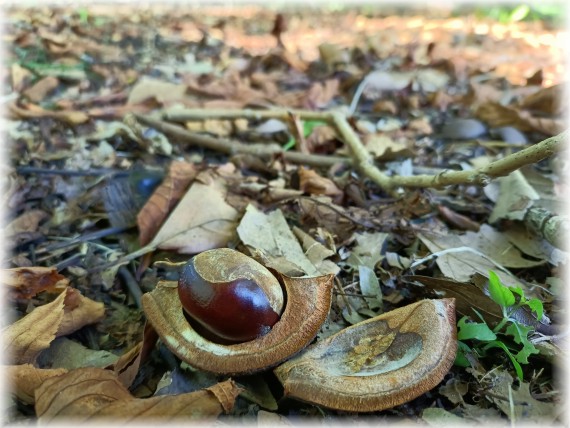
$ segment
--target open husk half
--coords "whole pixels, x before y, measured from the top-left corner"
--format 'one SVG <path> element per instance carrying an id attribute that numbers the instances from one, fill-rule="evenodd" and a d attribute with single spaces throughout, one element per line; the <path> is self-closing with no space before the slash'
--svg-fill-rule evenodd
<path id="1" fill-rule="evenodd" d="M 280 365 L 274 371 L 284 387 L 285 395 L 333 409 L 360 412 L 377 411 L 393 407 L 413 399 L 436 386 L 443 378 L 453 363 L 456 353 L 455 299 L 423 300 L 351 326 L 308 348 L 296 357 Z"/>
<path id="2" fill-rule="evenodd" d="M 308 278 L 290 278 L 282 276 L 286 297 L 285 307 L 280 319 L 267 334 L 251 341 L 229 345 L 223 345 L 209 341 L 197 333 L 185 318 L 177 290 L 177 281 L 160 281 L 152 292 L 144 294 L 142 299 L 143 309 L 149 321 L 167 347 L 182 360 L 199 369 L 221 374 L 242 374 L 251 373 L 273 367 L 297 353 L 313 340 L 327 316 L 330 309 L 334 274 Z"/>

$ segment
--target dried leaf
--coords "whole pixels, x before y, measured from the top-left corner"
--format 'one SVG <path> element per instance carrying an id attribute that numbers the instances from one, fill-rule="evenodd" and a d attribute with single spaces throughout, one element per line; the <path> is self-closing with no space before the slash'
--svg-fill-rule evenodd
<path id="1" fill-rule="evenodd" d="M 429 249 L 433 253 L 457 248 L 457 252 L 451 251 L 441 255 L 435 261 L 445 276 L 460 282 L 468 282 L 473 274 L 478 273 L 486 276 L 489 270 L 495 270 L 503 283 L 510 286 L 519 284 L 519 280 L 513 276 L 500 269 L 497 265 L 507 267 L 528 267 L 541 265 L 545 262 L 525 259 L 517 249 L 513 247 L 504 235 L 488 225 L 483 224 L 478 232 L 467 232 L 460 235 L 451 231 L 446 235 L 442 236 L 425 232 L 418 235 L 421 240 Z M 483 253 L 484 257 L 476 253 Z"/>
<path id="2" fill-rule="evenodd" d="M 47 349 L 55 338 L 58 330 L 64 318 L 64 300 L 67 294 L 68 289 L 62 293 L 52 302 L 36 308 L 32 312 L 3 330 L 3 336 L 4 352 L 10 355 L 14 363 L 19 364 L 34 363 L 38 355 L 42 350 Z"/>
<path id="3" fill-rule="evenodd" d="M 160 396 L 147 399 L 135 399 L 117 378 L 114 372 L 96 368 L 84 368 L 74 370 L 60 376 L 47 379 L 36 391 L 36 413 L 41 424 L 57 423 L 70 418 L 77 422 L 97 421 L 130 422 L 142 423 L 159 418 L 163 421 L 174 420 L 184 417 L 202 421 L 213 420 L 223 411 L 229 412 L 240 390 L 231 379 L 204 390 L 171 396 Z"/>
<path id="4" fill-rule="evenodd" d="M 139 230 L 139 240 L 141 247 L 150 242 L 166 218 L 182 197 L 189 185 L 196 176 L 197 172 L 196 167 L 191 163 L 179 161 L 173 161 L 170 166 L 168 173 L 159 187 L 157 187 L 151 197 L 137 215 L 137 223 Z"/>
<path id="5" fill-rule="evenodd" d="M 139 370 L 142 358 L 143 341 L 141 341 L 128 351 L 120 356 L 119 359 L 110 366 L 105 368 L 110 368 L 117 374 L 118 378 L 125 387 L 129 388 L 134 380 Z"/>
<path id="6" fill-rule="evenodd" d="M 58 274 L 54 267 L 19 267 L 21 268 L 5 269 L 2 270 L 2 279 L 5 286 L 9 287 L 10 294 L 16 298 L 28 299 L 43 291 L 56 292 L 62 292 L 69 284 L 69 280 L 62 275 Z"/>
<path id="7" fill-rule="evenodd" d="M 275 210 L 266 215 L 252 205 L 248 205 L 245 214 L 237 228 L 238 235 L 243 242 L 254 249 L 262 251 L 265 265 L 290 276 L 294 272 L 301 272 L 310 276 L 318 276 L 319 272 L 306 256 L 299 243 L 291 231 L 281 211 Z"/>
<path id="8" fill-rule="evenodd" d="M 488 191 L 485 187 L 485 193 L 490 199 L 496 203 L 489 217 L 489 223 L 494 223 L 499 219 L 522 220 L 530 207 L 534 205 L 534 201 L 538 200 L 540 196 L 527 181 L 523 174 L 518 169 L 505 177 L 499 177 L 496 181 L 499 186 L 499 192 L 497 196 L 490 193 L 496 186 L 492 187 Z"/>
<path id="9" fill-rule="evenodd" d="M 64 337 L 54 339 L 49 348 L 43 351 L 38 358 L 38 365 L 42 367 L 73 369 L 84 367 L 105 367 L 115 362 L 118 358 L 115 354 L 102 350 L 95 350 L 87 348 L 81 344 Z"/>
<path id="10" fill-rule="evenodd" d="M 346 262 L 346 263 L 356 269 L 360 266 L 365 266 L 373 270 L 378 262 L 383 258 L 382 249 L 389 234 L 382 232 L 364 232 L 355 234 L 357 245 L 352 250 Z"/>
<path id="11" fill-rule="evenodd" d="M 443 278 L 435 278 L 417 275 L 401 277 L 406 281 L 417 281 L 435 294 L 456 299 L 456 312 L 462 316 L 467 316 L 473 319 L 478 319 L 477 311 L 481 314 L 487 324 L 493 326 L 502 320 L 502 313 L 500 308 L 489 296 L 485 294 L 483 288 L 471 283 L 464 283 Z"/>
<path id="12" fill-rule="evenodd" d="M 391 138 L 385 135 L 377 134 L 367 134 L 362 138 L 367 151 L 371 153 L 376 159 L 384 161 L 393 160 L 399 157 L 410 157 L 413 153 L 407 144 L 395 141 Z"/>
<path id="13" fill-rule="evenodd" d="M 59 84 L 59 79 L 52 76 L 48 76 L 43 78 L 38 81 L 32 86 L 24 91 L 23 95 L 27 97 L 31 102 L 36 103 L 43 101 L 46 96 L 56 88 Z"/>
<path id="14" fill-rule="evenodd" d="M 18 217 L 12 221 L 5 227 L 4 232 L 4 237 L 7 238 L 23 232 L 34 232 L 38 230 L 38 227 L 41 221 L 42 221 L 49 216 L 45 211 L 39 210 L 30 210 L 25 212 Z"/>
<path id="15" fill-rule="evenodd" d="M 298 170 L 300 183 L 300 190 L 313 195 L 324 195 L 332 197 L 333 199 L 341 197 L 343 193 L 332 180 L 321 176 L 313 170 L 301 166 Z"/>
<path id="16" fill-rule="evenodd" d="M 10 385 L 11 392 L 16 395 L 17 398 L 28 404 L 34 404 L 34 391 L 47 379 L 64 374 L 68 371 L 62 368 L 54 369 L 43 369 L 37 368 L 30 364 L 20 364 L 22 365 L 6 366 L 4 367 L 3 372 L 8 385 Z"/>
<path id="17" fill-rule="evenodd" d="M 57 332 L 57 336 L 63 336 L 74 332 L 87 325 L 101 321 L 104 317 L 105 313 L 104 303 L 100 302 L 96 302 L 84 296 L 78 290 L 68 287 L 64 302 L 64 315 L 58 328 Z"/>
<path id="18" fill-rule="evenodd" d="M 547 88 L 543 88 L 536 92 L 525 97 L 520 103 L 520 107 L 529 110 L 540 111 L 549 115 L 553 115 L 558 116 L 563 114 L 564 110 L 568 108 L 568 100 L 564 95 L 567 90 L 567 84 L 559 84 Z"/>
<path id="19" fill-rule="evenodd" d="M 131 90 L 127 102 L 130 105 L 144 102 L 151 98 L 155 99 L 160 104 L 183 100 L 185 97 L 186 85 L 182 84 L 176 84 L 144 76 L 131 88 Z"/>
<path id="20" fill-rule="evenodd" d="M 307 257 L 310 261 L 319 271 L 322 274 L 332 273 L 336 275 L 340 269 L 336 263 L 326 259 L 335 255 L 335 252 L 326 247 L 299 228 L 294 225 L 293 230 L 295 235 L 300 242 Z"/>
<path id="21" fill-rule="evenodd" d="M 234 233 L 238 212 L 225 201 L 226 189 L 222 179 L 218 178 L 212 180 L 208 185 L 195 181 L 155 236 L 151 243 L 162 249 L 175 250 L 181 253 L 196 253 L 214 248 L 226 246 Z"/>

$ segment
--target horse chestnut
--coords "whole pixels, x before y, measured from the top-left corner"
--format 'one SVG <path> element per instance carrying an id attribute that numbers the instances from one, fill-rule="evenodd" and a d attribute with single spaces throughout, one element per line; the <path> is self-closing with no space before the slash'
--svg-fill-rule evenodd
<path id="1" fill-rule="evenodd" d="M 270 271 L 253 259 L 237 251 L 226 248 L 207 250 L 195 256 L 183 267 L 178 284 L 178 294 L 185 312 L 209 332 L 223 341 L 238 342 L 246 342 L 266 334 L 279 319 L 284 305 L 284 297 L 280 283 Z"/>

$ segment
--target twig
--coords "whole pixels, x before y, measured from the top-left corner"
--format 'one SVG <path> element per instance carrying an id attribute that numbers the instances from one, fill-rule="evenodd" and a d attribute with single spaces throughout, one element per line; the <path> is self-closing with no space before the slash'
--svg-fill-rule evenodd
<path id="1" fill-rule="evenodd" d="M 213 109 L 185 109 L 178 112 L 165 113 L 162 117 L 166 120 L 175 122 L 198 121 L 209 119 L 224 119 L 228 120 L 235 119 L 264 120 L 262 119 L 279 119 L 286 123 L 290 114 L 296 115 L 304 120 L 310 120 L 330 122 L 331 117 L 329 112 L 323 112 L 307 110 L 283 109 L 253 110 L 251 109 L 237 110 Z"/>
<path id="2" fill-rule="evenodd" d="M 279 155 L 283 157 L 286 161 L 321 167 L 329 167 L 339 163 L 350 163 L 350 158 L 336 156 L 314 155 L 308 155 L 297 152 L 284 151 L 280 146 L 275 145 L 244 144 L 237 141 L 216 138 L 187 131 L 179 126 L 170 124 L 166 122 L 143 115 L 135 114 L 135 117 L 141 122 L 158 130 L 178 140 L 193 144 L 200 147 L 221 152 L 231 155 L 240 153 L 243 154 L 252 154 L 268 161 L 275 156 Z"/>
<path id="3" fill-rule="evenodd" d="M 365 175 L 373 181 L 383 189 L 390 191 L 394 187 L 391 183 L 391 178 L 374 166 L 374 161 L 372 155 L 368 152 L 355 132 L 349 124 L 343 114 L 336 112 L 331 112 L 332 119 L 334 124 L 341 135 L 341 137 L 349 147 L 354 157 L 356 167 Z"/>
<path id="4" fill-rule="evenodd" d="M 355 164 L 362 172 L 382 188 L 388 191 L 392 191 L 398 187 L 421 187 L 440 188 L 447 185 L 470 184 L 485 186 L 494 178 L 504 176 L 526 165 L 535 163 L 552 155 L 562 147 L 562 143 L 567 139 L 568 131 L 549 138 L 532 146 L 493 162 L 483 167 L 465 171 L 459 171 L 445 170 L 436 175 L 397 176 L 389 177 L 374 166 L 372 157 L 365 148 L 356 134 L 351 128 L 343 114 L 336 112 L 331 112 L 334 122 L 345 142 L 350 148 L 355 158 Z"/>
<path id="5" fill-rule="evenodd" d="M 37 254 L 51 253 L 51 252 L 65 248 L 111 235 L 114 235 L 122 233 L 130 229 L 129 227 L 110 227 L 93 232 L 78 236 L 77 238 L 67 239 L 62 242 L 54 243 L 36 251 Z"/>
<path id="6" fill-rule="evenodd" d="M 124 279 L 126 286 L 133 298 L 138 309 L 142 308 L 141 300 L 142 298 L 142 292 L 140 286 L 131 273 L 125 266 L 121 266 L 118 271 L 119 275 Z"/>
<path id="7" fill-rule="evenodd" d="M 524 215 L 524 222 L 530 229 L 544 238 L 551 244 L 559 248 L 567 250 L 566 239 L 567 233 L 570 228 L 570 216 L 554 214 L 544 208 L 538 207 L 530 207 Z"/>
<path id="8" fill-rule="evenodd" d="M 42 174 L 48 175 L 71 176 L 103 176 L 108 175 L 114 177 L 129 175 L 128 171 L 113 169 L 99 169 L 77 170 L 56 170 L 47 168 L 43 168 L 26 166 L 16 167 L 16 172 L 23 175 Z"/>
<path id="9" fill-rule="evenodd" d="M 522 167 L 539 161 L 552 155 L 561 148 L 567 137 L 568 131 L 549 138 L 522 150 L 495 161 L 483 167 L 465 171 L 445 170 L 435 175 L 389 176 L 375 167 L 373 157 L 366 149 L 358 136 L 347 121 L 347 115 L 339 112 L 317 112 L 305 110 L 288 110 L 284 109 L 262 110 L 187 110 L 164 114 L 167 120 L 182 122 L 192 120 L 202 120 L 214 118 L 223 119 L 234 119 L 238 118 L 255 119 L 277 118 L 287 122 L 290 112 L 305 120 L 321 120 L 334 125 L 351 151 L 352 159 L 340 157 L 309 155 L 293 152 L 286 152 L 278 146 L 247 145 L 228 140 L 222 140 L 186 131 L 181 128 L 147 116 L 134 115 L 142 122 L 174 137 L 207 148 L 230 154 L 239 153 L 250 153 L 266 159 L 281 153 L 285 159 L 292 162 L 316 166 L 330 166 L 339 162 L 352 163 L 367 177 L 380 187 L 390 193 L 395 194 L 395 190 L 400 187 L 423 188 L 439 188 L 450 185 L 467 184 L 485 186 L 494 178 L 505 176 Z"/>

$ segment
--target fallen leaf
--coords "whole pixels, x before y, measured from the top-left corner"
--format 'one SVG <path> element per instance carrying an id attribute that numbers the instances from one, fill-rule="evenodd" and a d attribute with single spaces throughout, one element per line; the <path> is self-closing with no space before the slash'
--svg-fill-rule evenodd
<path id="1" fill-rule="evenodd" d="M 317 269 L 322 274 L 326 274 L 331 273 L 336 275 L 340 269 L 338 265 L 332 261 L 327 259 L 335 255 L 335 252 L 326 247 L 301 229 L 293 225 L 293 232 L 297 238 L 301 243 L 303 249 L 307 257 L 310 261 Z"/>
<path id="2" fill-rule="evenodd" d="M 368 134 L 363 137 L 363 141 L 368 152 L 369 152 L 378 160 L 387 161 L 396 159 L 399 157 L 410 157 L 413 153 L 410 149 L 408 144 L 394 141 L 391 137 L 384 135 L 373 133 L 375 134 Z"/>
<path id="3" fill-rule="evenodd" d="M 558 420 L 565 407 L 553 402 L 547 402 L 536 400 L 532 395 L 530 391 L 530 384 L 524 381 L 515 387 L 513 383 L 513 377 L 505 370 L 499 368 L 488 373 L 485 373 L 483 378 L 476 374 L 475 376 L 479 382 L 489 383 L 489 394 L 485 394 L 486 399 L 492 402 L 512 421 L 520 421 L 524 420 L 529 422 L 541 424 L 551 424 Z"/>
<path id="4" fill-rule="evenodd" d="M 57 272 L 55 268 L 41 267 L 24 267 L 2 270 L 2 278 L 3 284 L 9 288 L 10 294 L 16 298 L 28 299 L 43 291 L 46 291 L 59 293 L 69 285 L 69 280 L 65 277 Z"/>
<path id="5" fill-rule="evenodd" d="M 159 186 L 155 190 L 152 195 L 137 215 L 137 223 L 139 230 L 139 244 L 143 246 L 149 243 L 172 210 L 181 199 L 190 184 L 197 174 L 197 168 L 192 164 L 187 162 L 177 161 L 173 161 L 170 165 L 167 175 Z"/>
<path id="6" fill-rule="evenodd" d="M 6 366 L 2 369 L 6 382 L 10 387 L 11 393 L 15 394 L 17 398 L 27 404 L 31 404 L 35 403 L 34 394 L 35 391 L 46 379 L 64 374 L 68 371 L 62 368 L 52 369 L 41 369 L 29 364 L 19 364 L 21 365 Z"/>
<path id="7" fill-rule="evenodd" d="M 477 312 L 482 316 L 488 325 L 493 326 L 499 323 L 503 319 L 500 307 L 489 296 L 485 294 L 484 289 L 476 284 L 469 282 L 460 282 L 453 280 L 442 278 L 436 278 L 418 275 L 402 276 L 403 281 L 418 282 L 436 295 L 443 295 L 447 298 L 456 298 L 456 310 L 459 315 L 463 316 L 467 316 L 473 319 L 479 319 Z"/>
<path id="8" fill-rule="evenodd" d="M 224 180 L 219 178 L 212 178 L 207 185 L 196 180 L 194 182 L 167 219 L 149 245 L 154 245 L 158 248 L 169 250 L 175 250 L 180 253 L 189 254 L 201 252 L 212 248 L 225 247 L 235 231 L 235 223 L 238 217 L 238 212 L 225 201 L 226 191 Z"/>
<path id="9" fill-rule="evenodd" d="M 362 233 L 356 233 L 355 237 L 357 244 L 352 250 L 346 261 L 346 263 L 356 269 L 360 266 L 365 266 L 373 270 L 378 262 L 383 259 L 382 250 L 389 235 L 389 234 L 382 232 L 364 232 Z"/>
<path id="10" fill-rule="evenodd" d="M 525 259 L 517 249 L 513 247 L 505 236 L 488 225 L 483 224 L 478 232 L 467 232 L 461 235 L 455 233 L 451 231 L 446 235 L 442 236 L 425 232 L 417 235 L 432 253 L 448 250 L 449 251 L 437 257 L 436 263 L 446 277 L 462 282 L 468 282 L 473 274 L 478 273 L 487 277 L 489 270 L 493 270 L 499 275 L 502 282 L 509 286 L 515 286 L 520 284 L 519 280 L 498 267 L 495 263 L 505 267 L 526 267 L 539 266 L 545 262 Z M 450 251 L 455 248 L 458 251 Z"/>
<path id="11" fill-rule="evenodd" d="M 170 102 L 183 100 L 185 98 L 186 86 L 185 84 L 176 84 L 144 76 L 132 87 L 126 103 L 129 105 L 138 104 L 146 101 L 150 98 L 155 99 L 160 105 Z"/>
<path id="12" fill-rule="evenodd" d="M 258 251 L 262 252 L 263 264 L 289 276 L 299 276 L 299 272 L 312 276 L 318 276 L 319 272 L 307 257 L 288 225 L 280 209 L 266 214 L 258 210 L 252 205 L 248 205 L 246 212 L 237 228 L 237 232 L 243 243 Z"/>
<path id="13" fill-rule="evenodd" d="M 4 237 L 8 238 L 20 233 L 27 232 L 34 232 L 38 230 L 39 225 L 42 221 L 48 217 L 48 215 L 45 211 L 39 210 L 30 210 L 25 212 L 15 219 L 8 223 L 4 230 Z"/>
<path id="14" fill-rule="evenodd" d="M 49 348 L 40 353 L 38 360 L 38 365 L 42 367 L 59 368 L 67 369 L 67 370 L 85 367 L 105 367 L 115 362 L 119 358 L 114 354 L 107 351 L 90 349 L 74 341 L 64 337 L 58 337 L 51 343 Z"/>
<path id="15" fill-rule="evenodd" d="M 181 418 L 199 420 L 203 422 L 215 419 L 221 412 L 230 412 L 240 390 L 234 382 L 230 380 L 216 384 L 209 388 L 185 394 L 161 396 L 145 399 L 135 399 L 117 378 L 114 372 L 97 368 L 83 368 L 71 371 L 65 374 L 47 379 L 35 392 L 35 410 L 41 424 L 57 423 L 70 418 L 76 423 L 91 421 L 142 423 L 160 418 L 162 422 Z"/>
<path id="16" fill-rule="evenodd" d="M 68 291 L 64 291 L 52 302 L 36 308 L 29 314 L 4 329 L 3 330 L 3 346 L 4 352 L 11 356 L 13 363 L 18 364 L 34 363 L 38 355 L 42 350 L 47 349 L 55 338 L 64 316 L 64 300 Z"/>
<path id="17" fill-rule="evenodd" d="M 498 195 L 491 192 L 496 189 L 496 186 L 484 189 L 485 193 L 491 200 L 496 203 L 489 217 L 489 223 L 494 223 L 501 219 L 518 220 L 522 220 L 529 208 L 533 206 L 535 201 L 541 197 L 538 194 L 528 182 L 521 172 L 517 170 L 504 177 L 497 178 L 496 182 L 499 187 Z"/>
<path id="18" fill-rule="evenodd" d="M 564 111 L 568 109 L 568 101 L 564 95 L 568 89 L 566 84 L 561 84 L 541 89 L 536 92 L 525 97 L 519 104 L 520 107 L 529 110 L 540 111 L 549 115 L 558 116 L 564 114 Z"/>
<path id="19" fill-rule="evenodd" d="M 427 408 L 423 410 L 421 418 L 426 422 L 428 426 L 433 426 L 437 427 L 446 426 L 452 426 L 454 427 L 465 423 L 464 419 L 442 408 Z"/>
<path id="20" fill-rule="evenodd" d="M 141 341 L 128 351 L 122 354 L 117 361 L 115 361 L 112 365 L 105 367 L 113 370 L 117 374 L 118 378 L 125 387 L 129 388 L 132 384 L 139 370 L 143 354 L 142 351 L 144 343 L 145 342 Z"/>
<path id="21" fill-rule="evenodd" d="M 332 180 L 321 176 L 315 171 L 302 166 L 298 170 L 300 185 L 300 190 L 313 195 L 324 195 L 332 197 L 333 200 L 341 197 L 343 193 Z"/>
<path id="22" fill-rule="evenodd" d="M 59 84 L 59 79 L 50 75 L 39 80 L 35 84 L 24 91 L 23 95 L 27 97 L 31 102 L 36 103 L 43 101 L 46 96 L 55 89 L 56 89 Z"/>
<path id="23" fill-rule="evenodd" d="M 64 336 L 80 329 L 86 325 L 97 323 L 103 319 L 105 314 L 105 308 L 103 303 L 94 301 L 84 296 L 76 289 L 69 287 L 65 296 L 64 303 L 64 314 L 57 331 L 57 336 Z"/>

